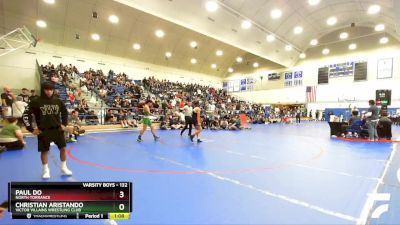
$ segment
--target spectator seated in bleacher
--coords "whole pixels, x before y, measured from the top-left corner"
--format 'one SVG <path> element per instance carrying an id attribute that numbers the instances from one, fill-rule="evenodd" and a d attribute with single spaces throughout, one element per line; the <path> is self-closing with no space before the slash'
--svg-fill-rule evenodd
<path id="1" fill-rule="evenodd" d="M 123 109 L 119 111 L 119 120 L 121 124 L 121 127 L 124 128 L 134 127 L 138 127 L 137 125 L 137 121 L 134 119 L 130 120 L 129 118 L 130 114 L 127 110 Z"/>
<path id="2" fill-rule="evenodd" d="M 220 130 L 221 128 L 219 124 L 217 119 L 213 120 L 212 120 L 210 124 L 210 130 Z"/>
<path id="3" fill-rule="evenodd" d="M 232 117 L 229 121 L 228 129 L 231 130 L 240 130 L 240 120 L 234 117 Z"/>
<path id="4" fill-rule="evenodd" d="M 164 117 L 161 122 L 160 124 L 160 128 L 161 130 L 165 130 L 170 129 L 169 124 L 170 123 L 168 118 Z"/>
<path id="5" fill-rule="evenodd" d="M 223 118 L 220 123 L 220 128 L 223 130 L 227 130 L 229 125 L 228 120 L 225 118 Z"/>
<path id="6" fill-rule="evenodd" d="M 97 116 L 94 111 L 93 109 L 92 111 L 90 111 L 85 120 L 85 123 L 88 125 L 97 125 L 99 121 Z"/>
<path id="7" fill-rule="evenodd" d="M 106 114 L 105 117 L 105 123 L 108 124 L 115 124 L 117 122 L 117 118 L 114 114 L 112 109 L 108 109 Z"/>
<path id="8" fill-rule="evenodd" d="M 75 105 L 75 100 L 76 100 L 75 96 L 73 92 L 69 92 L 68 97 L 68 99 L 72 107 L 76 106 Z"/>
<path id="9" fill-rule="evenodd" d="M 9 117 L 8 119 L 7 117 L 7 125 L 3 127 L 3 128 L 0 132 L 0 146 L 4 146 L 0 149 L 13 150 L 17 150 L 22 149 L 25 145 L 26 144 L 23 138 L 23 135 L 21 129 L 17 124 L 17 119 L 13 117 Z"/>
<path id="10" fill-rule="evenodd" d="M 379 138 L 382 139 L 384 139 L 391 140 L 392 136 L 392 132 L 391 128 L 392 122 L 387 116 L 387 112 L 381 112 L 381 116 L 378 122 L 377 129 Z"/>
<path id="11" fill-rule="evenodd" d="M 182 129 L 184 126 L 184 124 L 182 124 L 178 117 L 173 117 L 170 121 L 170 128 L 173 130 L 178 129 Z"/>

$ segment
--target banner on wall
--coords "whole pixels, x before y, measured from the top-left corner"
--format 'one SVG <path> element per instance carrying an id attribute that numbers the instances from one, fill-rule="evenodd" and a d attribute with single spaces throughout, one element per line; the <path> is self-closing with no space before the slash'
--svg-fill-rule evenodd
<path id="1" fill-rule="evenodd" d="M 392 78 L 393 66 L 393 58 L 386 58 L 384 59 L 380 59 L 378 60 L 377 71 L 377 78 L 379 79 Z"/>
<path id="2" fill-rule="evenodd" d="M 228 81 L 228 92 L 233 92 L 233 88 L 234 90 L 233 86 L 233 84 L 234 86 L 233 81 Z"/>
<path id="3" fill-rule="evenodd" d="M 223 90 L 228 91 L 228 82 L 227 81 L 223 81 Z"/>
<path id="4" fill-rule="evenodd" d="M 301 71 L 298 71 L 294 72 L 294 86 L 302 86 L 303 82 L 302 83 L 303 72 Z"/>
<path id="5" fill-rule="evenodd" d="M 285 80 L 284 85 L 285 87 L 289 87 L 293 86 L 293 73 L 291 72 L 284 72 Z"/>
<path id="6" fill-rule="evenodd" d="M 255 82 L 253 78 L 245 78 L 241 79 L 227 81 L 223 81 L 223 89 L 229 92 L 237 92 L 252 91 L 254 88 L 254 84 Z"/>
<path id="7" fill-rule="evenodd" d="M 240 91 L 246 91 L 247 85 L 247 79 L 241 79 L 240 84 Z"/>
<path id="8" fill-rule="evenodd" d="M 235 80 L 234 83 L 234 87 L 233 91 L 235 92 L 239 92 L 240 90 L 240 82 L 242 81 L 238 80 Z"/>
<path id="9" fill-rule="evenodd" d="M 247 78 L 247 89 L 246 87 L 247 91 L 252 91 L 254 88 L 254 79 L 252 78 Z"/>
<path id="10" fill-rule="evenodd" d="M 285 87 L 302 86 L 303 84 L 303 71 L 297 71 L 293 72 L 284 72 L 285 80 L 284 85 Z"/>

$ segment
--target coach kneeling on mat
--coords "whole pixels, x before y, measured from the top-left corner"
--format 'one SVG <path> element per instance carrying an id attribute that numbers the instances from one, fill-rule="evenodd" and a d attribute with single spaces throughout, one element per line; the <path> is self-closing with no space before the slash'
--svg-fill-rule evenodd
<path id="1" fill-rule="evenodd" d="M 41 152 L 41 159 L 43 167 L 42 178 L 45 179 L 50 179 L 50 171 L 48 165 L 48 152 L 50 147 L 50 143 L 53 142 L 57 145 L 60 151 L 61 169 L 62 174 L 70 176 L 73 173 L 67 168 L 66 161 L 66 142 L 64 136 L 64 130 L 68 121 L 68 113 L 64 103 L 59 99 L 53 96 L 54 92 L 54 85 L 50 82 L 42 83 L 41 96 L 30 102 L 23 116 L 23 121 L 28 131 L 29 131 L 38 136 L 38 151 Z M 32 127 L 32 115 L 34 115 L 37 127 Z M 59 119 L 61 114 L 61 120 Z"/>

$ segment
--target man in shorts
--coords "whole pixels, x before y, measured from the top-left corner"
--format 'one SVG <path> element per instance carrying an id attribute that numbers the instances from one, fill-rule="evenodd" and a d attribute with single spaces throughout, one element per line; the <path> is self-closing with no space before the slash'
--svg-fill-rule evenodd
<path id="1" fill-rule="evenodd" d="M 42 84 L 41 92 L 41 96 L 30 102 L 23 116 L 23 121 L 28 131 L 29 131 L 38 137 L 38 150 L 41 154 L 41 160 L 43 168 L 42 175 L 43 179 L 50 179 L 50 171 L 48 165 L 48 154 L 51 142 L 54 142 L 58 147 L 60 151 L 61 167 L 61 171 L 63 175 L 71 176 L 72 172 L 68 168 L 66 164 L 66 143 L 64 135 L 64 131 L 66 128 L 68 121 L 68 113 L 64 103 L 59 99 L 53 96 L 54 94 L 54 85 L 50 82 L 46 82 Z M 33 117 L 34 116 L 37 127 L 33 127 Z"/>
<path id="2" fill-rule="evenodd" d="M 143 125 L 142 130 L 141 130 L 137 140 L 139 142 L 143 141 L 142 140 L 141 138 L 149 125 L 155 141 L 159 140 L 159 137 L 156 135 L 154 125 L 152 125 L 150 107 L 152 107 L 153 102 L 151 101 L 153 100 L 148 99 L 144 105 L 143 108 L 144 115 L 143 120 Z"/>

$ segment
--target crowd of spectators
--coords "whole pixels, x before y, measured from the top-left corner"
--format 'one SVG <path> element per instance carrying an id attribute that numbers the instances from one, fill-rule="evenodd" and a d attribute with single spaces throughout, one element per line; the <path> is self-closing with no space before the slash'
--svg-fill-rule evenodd
<path id="1" fill-rule="evenodd" d="M 249 129 L 248 124 L 263 124 L 279 122 L 292 123 L 296 117 L 296 121 L 300 122 L 300 117 L 308 117 L 312 119 L 317 119 L 325 118 L 322 111 L 311 111 L 307 114 L 305 108 L 299 106 L 279 107 L 264 107 L 260 104 L 243 101 L 229 94 L 225 90 L 203 85 L 169 81 L 149 77 L 139 81 L 130 79 L 125 73 L 117 74 L 110 70 L 106 76 L 101 70 L 90 69 L 80 74 L 75 66 L 59 64 L 57 67 L 50 63 L 41 67 L 44 81 L 51 81 L 56 85 L 55 96 L 64 99 L 70 113 L 68 125 L 65 129 L 65 136 L 68 142 L 75 142 L 79 136 L 84 134 L 83 121 L 85 125 L 96 125 L 103 120 L 105 124 L 120 124 L 122 128 L 138 127 L 145 101 L 150 98 L 154 102 L 152 112 L 160 124 L 160 129 L 181 129 L 185 127 L 184 107 L 192 102 L 196 102 L 202 110 L 201 120 L 203 129 L 218 130 L 234 130 Z M 21 131 L 22 121 L 22 115 L 30 101 L 38 97 L 36 91 L 23 88 L 17 96 L 10 87 L 4 87 L 4 91 L 1 95 L 2 107 L 1 113 L 3 118 L 7 118 L 7 122 L 0 135 L 0 151 L 4 150 L 6 145 L 9 150 L 25 146 Z M 378 128 L 389 127 L 394 117 L 383 113 L 377 124 Z M 99 98 L 105 103 L 100 110 L 105 110 L 100 120 L 98 112 L 91 108 L 89 103 L 96 102 Z M 354 114 L 349 124 L 353 124 L 353 120 L 360 119 L 358 115 Z M 91 94 L 91 100 L 86 100 L 84 96 Z M 391 134 L 384 137 L 390 138 Z"/>
<path id="2" fill-rule="evenodd" d="M 228 130 L 244 129 L 245 125 L 239 118 L 239 114 L 243 113 L 248 115 L 247 122 L 250 122 L 264 115 L 264 110 L 260 104 L 252 104 L 244 101 L 240 101 L 239 99 L 229 95 L 225 90 L 197 84 L 187 84 L 179 82 L 173 82 L 166 80 L 158 80 L 153 77 L 149 77 L 142 80 L 144 88 L 154 95 L 156 111 L 159 111 L 161 116 L 161 129 L 181 129 L 184 125 L 184 116 L 182 112 L 183 108 L 187 102 L 198 102 L 203 113 L 202 118 L 203 124 L 203 128 L 217 130 L 223 129 Z"/>
<path id="3" fill-rule="evenodd" d="M 80 74 L 73 65 L 66 66 L 60 65 L 56 67 L 49 63 L 42 71 L 52 71 L 56 70 L 58 77 L 52 80 L 63 80 L 69 91 L 67 99 L 71 105 L 76 106 L 75 111 L 77 111 L 81 120 L 85 120 L 86 124 L 96 124 L 94 120 L 89 120 L 95 116 L 92 109 L 90 110 L 86 99 L 82 98 L 83 94 L 92 93 L 91 103 L 94 97 L 94 103 L 98 98 L 104 101 L 107 108 L 103 115 L 105 124 L 119 124 L 123 127 L 137 127 L 141 115 L 143 102 L 148 98 L 152 98 L 154 102 L 152 113 L 158 117 L 162 129 L 180 129 L 184 124 L 184 117 L 182 113 L 182 109 L 188 101 L 198 101 L 203 111 L 203 127 L 215 130 L 224 129 L 230 130 L 243 129 L 243 122 L 257 124 L 280 122 L 290 123 L 292 118 L 296 116 L 296 109 L 292 110 L 284 109 L 276 111 L 263 108 L 261 104 L 254 104 L 240 100 L 228 94 L 225 90 L 197 84 L 187 84 L 180 82 L 174 82 L 166 80 L 159 80 L 153 77 L 144 78 L 141 82 L 132 80 L 124 73 L 115 73 L 111 70 L 106 74 L 101 70 L 96 70 L 90 69 Z M 71 82 L 72 74 L 79 74 L 79 85 L 76 86 Z M 242 113 L 246 114 L 247 120 L 240 120 L 239 115 Z"/>

